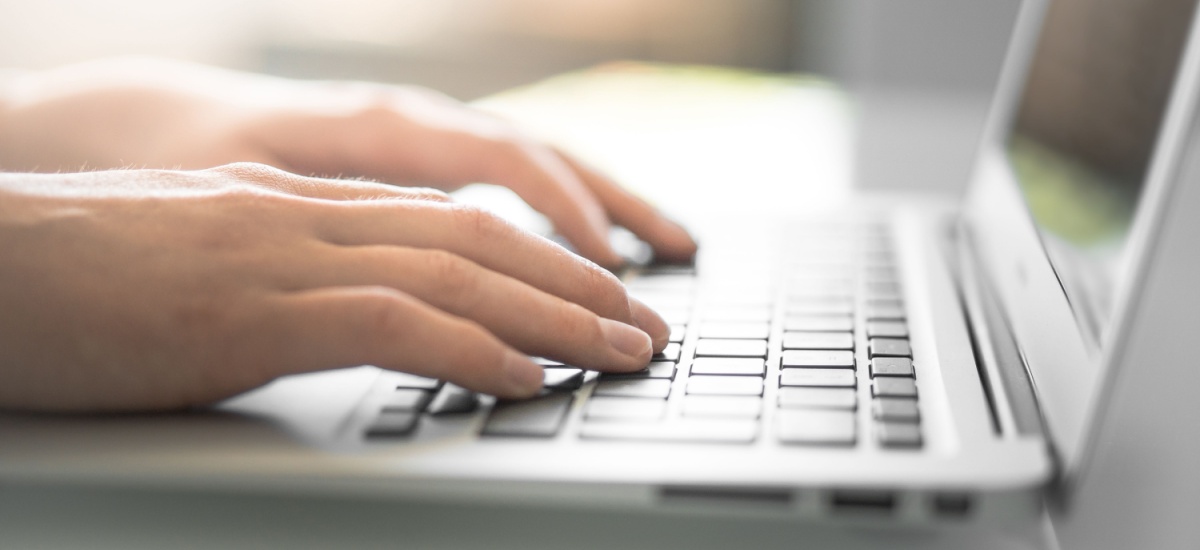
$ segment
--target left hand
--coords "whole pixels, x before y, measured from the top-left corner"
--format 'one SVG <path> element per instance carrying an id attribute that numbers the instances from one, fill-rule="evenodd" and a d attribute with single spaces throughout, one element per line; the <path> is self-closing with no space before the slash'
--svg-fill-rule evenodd
<path id="1" fill-rule="evenodd" d="M 17 77 L 0 86 L 0 169 L 11 171 L 71 171 L 135 167 L 140 168 L 201 169 L 243 161 L 265 163 L 294 173 L 344 177 L 363 177 L 400 185 L 419 185 L 451 190 L 476 181 L 507 186 L 547 217 L 582 255 L 611 268 L 622 261 L 606 239 L 611 222 L 622 225 L 650 244 L 661 259 L 682 260 L 693 256 L 697 246 L 687 232 L 607 177 L 561 151 L 523 135 L 510 124 L 423 88 L 344 82 L 302 82 L 165 61 L 128 59 L 91 63 Z"/>

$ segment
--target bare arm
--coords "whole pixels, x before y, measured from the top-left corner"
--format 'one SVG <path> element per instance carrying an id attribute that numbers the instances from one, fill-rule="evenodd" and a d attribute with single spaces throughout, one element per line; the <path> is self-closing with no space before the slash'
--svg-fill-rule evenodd
<path id="1" fill-rule="evenodd" d="M 299 174 L 364 177 L 397 185 L 419 185 L 451 190 L 476 181 L 507 186 L 544 214 L 584 256 L 610 267 L 621 261 L 606 240 L 609 224 L 624 225 L 652 245 L 660 257 L 679 260 L 695 254 L 695 243 L 683 229 L 602 174 L 555 148 L 528 138 L 511 125 L 424 88 L 346 82 L 300 82 L 179 63 L 140 59 L 126 59 L 81 65 L 0 80 L 0 96 L 7 98 L 8 109 L 0 110 L 0 169 L 47 172 L 124 168 L 203 169 L 233 162 L 260 162 Z"/>

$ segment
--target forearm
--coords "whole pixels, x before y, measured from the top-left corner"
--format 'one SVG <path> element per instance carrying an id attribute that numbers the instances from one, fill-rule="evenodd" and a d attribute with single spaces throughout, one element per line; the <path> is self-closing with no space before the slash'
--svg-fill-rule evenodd
<path id="1" fill-rule="evenodd" d="M 243 152 L 236 132 L 239 112 L 222 99 L 191 92 L 210 80 L 205 72 L 187 65 L 132 59 L 115 59 L 22 74 L 6 74 L 0 85 L 0 169 L 8 171 L 41 172 L 70 172 L 120 168 L 206 168 L 230 162 L 268 160 Z"/>

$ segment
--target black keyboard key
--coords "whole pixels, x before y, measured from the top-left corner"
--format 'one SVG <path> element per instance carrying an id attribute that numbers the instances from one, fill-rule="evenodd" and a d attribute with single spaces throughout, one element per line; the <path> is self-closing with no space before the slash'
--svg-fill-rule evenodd
<path id="1" fill-rule="evenodd" d="M 906 323 L 901 321 L 869 321 L 866 326 L 866 331 L 869 338 L 881 337 L 890 338 L 907 338 L 909 334 L 908 328 Z"/>
<path id="2" fill-rule="evenodd" d="M 694 395 L 762 396 L 764 388 L 763 379 L 758 377 L 734 376 L 693 376 L 687 380 L 687 395 Z"/>
<path id="3" fill-rule="evenodd" d="M 479 395 L 474 392 L 453 384 L 447 383 L 442 388 L 434 397 L 427 408 L 427 412 L 432 415 L 446 415 L 471 413 L 479 407 Z"/>
<path id="4" fill-rule="evenodd" d="M 854 350 L 854 340 L 852 332 L 785 332 L 783 336 L 783 349 L 830 350 Z"/>
<path id="5" fill-rule="evenodd" d="M 384 398 L 381 404 L 384 411 L 413 411 L 418 412 L 422 411 L 429 402 L 432 396 L 432 392 L 417 389 L 405 388 L 400 388 L 388 393 Z"/>
<path id="6" fill-rule="evenodd" d="M 875 427 L 876 437 L 881 446 L 892 448 L 919 448 L 922 444 L 921 429 L 919 424 L 910 423 L 888 422 L 876 422 Z"/>
<path id="7" fill-rule="evenodd" d="M 911 347 L 907 339 L 887 338 L 871 338 L 868 343 L 869 356 L 873 358 L 882 356 L 889 357 L 912 357 L 912 352 Z"/>
<path id="8" fill-rule="evenodd" d="M 682 415 L 686 417 L 708 417 L 757 418 L 761 415 L 762 407 L 762 398 L 755 396 L 688 396 L 683 401 Z"/>
<path id="9" fill-rule="evenodd" d="M 677 343 L 669 343 L 661 352 L 652 356 L 651 361 L 667 361 L 678 362 L 681 354 L 681 346 Z"/>
<path id="10" fill-rule="evenodd" d="M 870 321 L 884 320 L 893 321 L 903 321 L 907 318 L 904 309 L 896 306 L 874 306 L 868 305 L 866 309 L 866 318 Z"/>
<path id="11" fill-rule="evenodd" d="M 915 399 L 905 398 L 881 397 L 877 397 L 872 400 L 872 409 L 874 418 L 881 420 L 885 420 L 907 422 L 917 422 L 920 418 L 918 403 Z"/>
<path id="12" fill-rule="evenodd" d="M 731 375 L 764 376 L 766 369 L 765 360 L 757 358 L 711 357 L 701 357 L 694 360 L 691 367 L 691 374 L 710 375 Z"/>
<path id="13" fill-rule="evenodd" d="M 866 305 L 868 309 L 888 308 L 903 308 L 904 302 L 901 298 L 894 296 L 883 297 L 873 296 L 866 299 Z"/>
<path id="14" fill-rule="evenodd" d="M 583 369 L 568 367 L 562 368 L 544 368 L 544 374 L 543 387 L 548 389 L 557 390 L 572 390 L 577 389 L 583 384 Z"/>
<path id="15" fill-rule="evenodd" d="M 710 307 L 702 313 L 702 317 L 704 321 L 713 322 L 743 322 L 764 323 L 769 322 L 771 314 L 770 309 L 765 307 L 740 307 L 730 306 L 728 307 Z"/>
<path id="16" fill-rule="evenodd" d="M 900 397 L 916 397 L 917 393 L 917 389 L 914 380 L 909 378 L 889 377 L 879 377 L 874 380 L 873 385 L 873 396 Z"/>
<path id="17" fill-rule="evenodd" d="M 783 352 L 781 365 L 785 368 L 848 368 L 853 369 L 855 366 L 854 353 L 849 351 L 825 350 L 788 350 Z"/>
<path id="18" fill-rule="evenodd" d="M 784 327 L 785 331 L 827 332 L 852 332 L 854 327 L 854 322 L 852 316 L 842 316 L 800 316 L 786 317 L 784 321 Z"/>
<path id="19" fill-rule="evenodd" d="M 769 324 L 765 322 L 705 322 L 700 325 L 699 334 L 700 338 L 729 339 L 755 339 L 766 340 L 769 335 Z"/>
<path id="20" fill-rule="evenodd" d="M 872 297 L 887 296 L 897 296 L 901 294 L 899 286 L 896 282 L 889 281 L 885 282 L 867 282 L 864 286 L 867 294 Z M 886 317 L 890 319 L 895 317 Z"/>
<path id="21" fill-rule="evenodd" d="M 851 388 L 856 387 L 857 379 L 854 370 L 842 369 L 808 368 L 798 369 L 783 369 L 780 375 L 780 386 L 821 387 L 844 387 Z"/>
<path id="22" fill-rule="evenodd" d="M 601 379 L 606 380 L 629 379 L 643 379 L 652 378 L 669 380 L 674 378 L 676 370 L 676 363 L 668 361 L 653 361 L 644 369 L 638 371 L 617 373 L 605 373 L 601 375 Z"/>
<path id="23" fill-rule="evenodd" d="M 663 379 L 621 379 L 617 380 L 602 380 L 595 386 L 594 395 L 600 396 L 623 397 L 636 397 L 666 399 L 669 395 L 671 388 L 671 381 Z"/>
<path id="24" fill-rule="evenodd" d="M 706 339 L 700 339 L 696 347 L 696 356 L 745 357 L 767 357 L 767 342 L 763 340 Z"/>
<path id="25" fill-rule="evenodd" d="M 857 394 L 855 389 L 849 388 L 784 387 L 780 387 L 778 394 L 778 404 L 781 409 L 807 408 L 844 409 L 852 410 L 857 408 Z"/>
<path id="26" fill-rule="evenodd" d="M 504 400 L 498 401 L 485 422 L 481 434 L 485 436 L 521 437 L 538 437 L 547 438 L 555 436 L 563 423 L 573 398 L 573 394 L 568 392 L 548 392 L 541 396 L 528 400 L 510 401 Z"/>
<path id="27" fill-rule="evenodd" d="M 645 399 L 618 397 L 593 397 L 588 401 L 584 416 L 588 420 L 606 420 L 651 421 L 660 419 L 664 416 L 666 409 L 666 401 L 658 399 Z"/>
<path id="28" fill-rule="evenodd" d="M 780 442 L 787 444 L 845 446 L 853 445 L 856 441 L 857 429 L 854 412 L 848 411 L 799 409 L 795 410 L 780 410 L 775 417 L 776 435 Z"/>
<path id="29" fill-rule="evenodd" d="M 386 411 L 380 414 L 366 429 L 366 436 L 370 438 L 390 438 L 407 436 L 415 430 L 417 424 L 419 413 L 412 411 L 398 411 Z"/>
<path id="30" fill-rule="evenodd" d="M 911 359 L 906 357 L 876 357 L 870 360 L 870 373 L 872 377 L 883 376 L 913 377 L 915 373 Z"/>
<path id="31" fill-rule="evenodd" d="M 430 391 L 435 390 L 441 386 L 442 382 L 436 379 L 407 373 L 393 372 L 389 372 L 384 374 L 393 385 L 397 388 L 417 389 Z"/>

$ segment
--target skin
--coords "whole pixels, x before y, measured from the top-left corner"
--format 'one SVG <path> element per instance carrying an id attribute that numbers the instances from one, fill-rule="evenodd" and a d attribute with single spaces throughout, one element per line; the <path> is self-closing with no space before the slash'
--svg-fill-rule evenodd
<path id="1" fill-rule="evenodd" d="M 610 271 L 479 209 L 454 204 L 443 192 L 477 180 L 508 186 L 544 213 L 583 255 L 610 267 L 619 261 L 604 238 L 610 222 L 627 226 L 668 259 L 688 258 L 696 249 L 687 233 L 611 181 L 551 147 L 527 139 L 507 124 L 424 90 L 343 83 L 303 83 L 145 60 L 123 60 L 38 73 L 0 83 L 0 168 L 0 253 L 0 407 L 25 410 L 80 411 L 162 410 L 208 404 L 263 384 L 282 375 L 363 364 L 438 377 L 475 390 L 506 397 L 528 397 L 540 389 L 541 369 L 525 355 L 547 356 L 599 371 L 639 370 L 666 343 L 668 328 L 654 312 L 630 297 Z M 408 188 L 362 180 L 299 176 L 291 172 L 371 178 L 397 185 L 425 185 L 441 189 Z"/>

